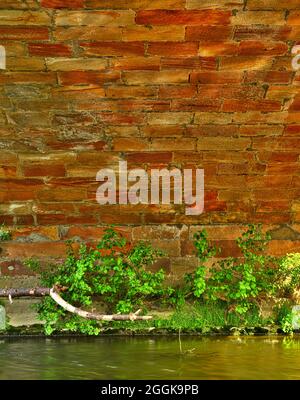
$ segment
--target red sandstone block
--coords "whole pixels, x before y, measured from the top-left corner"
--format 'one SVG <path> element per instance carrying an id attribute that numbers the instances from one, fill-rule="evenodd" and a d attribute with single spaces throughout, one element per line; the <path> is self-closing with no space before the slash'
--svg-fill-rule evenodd
<path id="1" fill-rule="evenodd" d="M 189 151 L 189 150 L 193 151 L 196 147 L 196 143 L 195 139 L 187 138 L 180 138 L 166 139 L 154 138 L 151 143 L 151 149 L 155 151 L 163 150 L 171 150 L 169 151 L 180 150 Z"/>
<path id="2" fill-rule="evenodd" d="M 47 189 L 45 188 L 44 190 L 40 191 L 36 194 L 36 196 L 40 201 L 45 202 L 49 202 L 53 201 L 54 202 L 59 201 L 57 202 L 64 201 L 81 201 L 85 199 L 86 199 L 87 195 L 86 194 L 86 190 L 83 188 L 68 188 L 60 187 L 62 188 L 55 187 L 57 188 Z"/>
<path id="3" fill-rule="evenodd" d="M 298 111 L 299 113 L 300 109 L 300 97 L 298 96 L 296 96 L 293 101 L 291 105 L 289 107 L 289 111 Z"/>
<path id="4" fill-rule="evenodd" d="M 85 0 L 41 0 L 41 6 L 47 8 L 61 9 L 62 8 L 68 8 L 72 9 L 83 8 Z"/>
<path id="5" fill-rule="evenodd" d="M 145 116 L 141 114 L 123 113 L 112 113 L 104 112 L 99 114 L 100 121 L 110 125 L 123 125 L 142 124 L 144 121 Z"/>
<path id="6" fill-rule="evenodd" d="M 230 71 L 237 71 L 258 70 L 262 70 L 271 69 L 273 62 L 273 57 L 271 56 L 257 57 L 259 56 L 234 56 L 232 57 L 222 57 L 220 61 L 220 65 L 219 69 L 223 71 L 223 70 Z"/>
<path id="7" fill-rule="evenodd" d="M 246 71 L 244 79 L 245 83 L 260 82 L 271 83 L 280 84 L 278 83 L 286 84 L 290 83 L 293 75 L 293 73 L 289 71 L 274 71 L 270 70 L 272 71 Z"/>
<path id="8" fill-rule="evenodd" d="M 143 163 L 161 163 L 166 164 L 171 162 L 172 160 L 172 153 L 170 152 L 135 152 L 137 153 L 132 153 L 126 154 L 126 160 L 128 160 L 128 162 Z"/>
<path id="9" fill-rule="evenodd" d="M 157 10 L 153 11 L 137 11 L 136 22 L 137 24 L 164 25 L 170 24 L 177 25 L 227 25 L 230 23 L 231 11 L 211 10 L 197 10 L 193 11 L 185 10 Z"/>
<path id="10" fill-rule="evenodd" d="M 242 100 L 247 99 L 260 99 L 264 97 L 265 91 L 262 86 L 246 85 L 219 85 L 221 84 L 216 85 L 210 84 L 212 85 L 198 85 L 198 92 L 202 99 L 217 99 L 215 100 L 224 99 L 238 99 Z"/>
<path id="11" fill-rule="evenodd" d="M 274 163 L 278 162 L 282 163 L 289 162 L 296 162 L 299 158 L 299 153 L 295 152 L 281 152 L 279 151 L 275 152 L 271 152 L 266 151 L 258 153 L 258 159 L 262 162 L 269 162 Z"/>
<path id="12" fill-rule="evenodd" d="M 235 112 L 258 111 L 266 112 L 275 111 L 280 111 L 281 109 L 281 103 L 277 101 L 269 100 L 252 101 L 248 100 L 247 102 L 243 103 L 237 100 L 228 100 L 226 99 L 223 104 L 223 106 L 222 110 L 225 112 Z"/>
<path id="13" fill-rule="evenodd" d="M 91 84 L 100 85 L 104 83 L 113 82 L 117 82 L 120 78 L 120 72 L 116 71 L 101 72 L 91 71 L 69 71 L 65 72 L 59 72 L 58 75 L 59 80 L 62 85 L 70 85 Z"/>
<path id="14" fill-rule="evenodd" d="M 235 40 L 253 40 L 257 39 L 264 40 L 286 40 L 289 38 L 292 28 L 288 26 L 281 26 L 259 25 L 252 25 L 246 26 L 236 26 L 236 28 L 233 36 Z"/>
<path id="15" fill-rule="evenodd" d="M 107 98 L 139 98 L 156 97 L 157 95 L 158 89 L 154 87 L 149 86 L 145 87 L 135 86 L 129 86 L 123 85 L 113 86 L 111 85 L 105 88 L 105 93 Z"/>
<path id="16" fill-rule="evenodd" d="M 285 127 L 284 132 L 284 136 L 296 136 L 300 137 L 300 125 L 289 125 Z"/>
<path id="17" fill-rule="evenodd" d="M 47 40 L 49 39 L 49 35 L 48 28 L 40 27 L 1 27 L 0 30 L 0 40 Z"/>
<path id="18" fill-rule="evenodd" d="M 161 98 L 166 98 L 170 99 L 177 98 L 183 99 L 181 98 L 190 98 L 194 97 L 197 93 L 197 88 L 195 85 L 191 85 L 187 86 L 188 85 L 176 86 L 169 86 L 167 85 L 163 86 L 163 85 L 159 87 L 159 92 L 158 96 Z"/>
<path id="19" fill-rule="evenodd" d="M 212 84 L 227 84 L 238 83 L 242 82 L 243 78 L 243 74 L 239 71 L 235 72 L 221 72 L 218 71 L 214 72 L 192 72 L 190 76 L 190 79 L 191 83 Z"/>
<path id="20" fill-rule="evenodd" d="M 220 111 L 221 107 L 221 102 L 219 101 L 195 99 L 186 100 L 184 99 L 182 100 L 173 100 L 171 104 L 171 110 L 174 111 L 204 111 L 209 112 Z"/>
<path id="21" fill-rule="evenodd" d="M 59 240 L 60 236 L 59 237 L 59 232 L 57 227 L 39 227 L 29 226 L 31 227 L 18 228 L 18 227 L 12 230 L 12 236 L 13 240 L 17 240 L 19 238 L 26 238 L 29 242 L 32 235 L 37 235 L 43 240 L 47 239 L 48 241 L 52 240 L 54 241 Z"/>
<path id="22" fill-rule="evenodd" d="M 161 58 L 161 69 L 187 69 L 208 70 L 217 70 L 217 59 L 214 57 L 188 57 L 184 58 L 179 57 L 175 58 Z"/>
<path id="23" fill-rule="evenodd" d="M 0 84 L 22 84 L 29 84 L 34 83 L 39 84 L 43 83 L 44 84 L 56 84 L 56 77 L 55 73 L 51 72 L 39 72 L 36 71 L 32 72 L 15 72 L 1 73 L 0 76 Z"/>
<path id="24" fill-rule="evenodd" d="M 199 55 L 203 57 L 215 57 L 225 55 L 237 55 L 238 53 L 238 46 L 239 46 L 238 42 L 217 42 L 217 37 L 214 42 L 202 41 L 199 45 Z"/>
<path id="25" fill-rule="evenodd" d="M 35 275 L 35 273 L 22 263 L 23 262 L 12 260 L 8 260 L 10 261 L 4 261 L 0 262 L 0 265 L 1 275 L 6 276 L 25 276 L 23 275 L 30 276 Z"/>
<path id="26" fill-rule="evenodd" d="M 199 137 L 208 136 L 212 136 L 210 137 L 216 136 L 231 137 L 229 136 L 235 137 L 239 136 L 239 129 L 240 129 L 239 125 L 216 125 L 210 124 L 208 125 L 192 125 L 187 127 L 186 130 L 186 135 L 189 136 Z M 219 160 L 222 161 L 224 156 L 224 155 L 220 154 L 216 154 L 214 155 L 221 159 Z M 229 159 L 231 160 L 229 161 L 235 161 L 233 160 Z"/>
<path id="27" fill-rule="evenodd" d="M 116 151 L 135 151 L 133 152 L 140 151 L 147 151 L 149 148 L 149 142 L 141 139 L 133 138 L 115 138 L 113 142 L 113 150 Z"/>
<path id="28" fill-rule="evenodd" d="M 99 222 L 99 218 L 96 216 L 73 216 L 75 215 L 70 216 L 63 214 L 45 214 L 41 215 L 37 214 L 37 223 L 40 225 L 58 225 L 79 224 L 96 224 Z"/>
<path id="29" fill-rule="evenodd" d="M 168 57 L 169 56 L 185 57 L 190 56 L 197 56 L 199 44 L 196 42 L 149 42 L 147 52 L 150 55 L 156 55 Z"/>
<path id="30" fill-rule="evenodd" d="M 296 26 L 300 25 L 300 11 L 296 10 L 298 11 L 293 11 L 289 13 L 287 21 L 288 26 L 289 25 L 296 25 Z M 299 7 L 300 9 L 300 6 Z"/>
<path id="31" fill-rule="evenodd" d="M 66 247 L 65 243 L 60 242 L 56 242 L 50 241 L 52 242 L 28 243 L 5 243 L 1 246 L 3 249 L 4 254 L 8 257 L 17 258 L 15 257 L 27 258 L 39 255 L 45 254 L 49 257 L 63 257 L 66 252 Z"/>
<path id="32" fill-rule="evenodd" d="M 204 25 L 202 26 L 187 26 L 185 39 L 188 41 L 197 41 L 197 40 L 205 42 L 210 41 L 216 42 L 223 41 L 231 39 L 233 32 L 233 26 L 208 26 Z"/>
<path id="33" fill-rule="evenodd" d="M 279 0 L 281 1 L 275 0 L 248 0 L 247 5 L 247 9 L 252 10 L 282 10 L 299 9 L 299 0 Z"/>
<path id="34" fill-rule="evenodd" d="M 154 70 L 158 71 L 160 70 L 161 62 L 161 58 L 159 57 L 120 57 L 122 58 L 118 58 L 110 60 L 110 64 L 111 68 L 118 70 Z"/>
<path id="35" fill-rule="evenodd" d="M 240 55 L 246 55 L 250 56 L 257 55 L 265 55 L 269 56 L 282 55 L 286 55 L 290 49 L 286 43 L 274 42 L 251 41 L 242 41 L 239 46 L 238 53 Z"/>
<path id="36" fill-rule="evenodd" d="M 184 134 L 185 128 L 181 126 L 175 125 L 159 125 L 157 126 L 153 125 L 151 126 L 146 126 L 140 127 L 140 131 L 143 137 L 144 136 L 152 138 L 150 137 L 161 137 L 159 138 L 166 137 L 183 136 Z"/>
<path id="37" fill-rule="evenodd" d="M 145 10 L 150 9 L 180 9 L 185 7 L 186 0 L 162 0 L 145 0 L 130 0 L 130 3 L 128 3 L 128 0 L 85 0 L 87 8 L 112 9 L 139 9 Z"/>
<path id="38" fill-rule="evenodd" d="M 299 174 L 300 170 L 300 167 L 298 163 L 291 163 L 285 162 L 283 163 L 278 163 L 270 164 L 270 162 L 267 166 L 267 174 L 272 175 L 286 175 L 290 174 L 295 175 Z"/>
<path id="39" fill-rule="evenodd" d="M 91 42 L 85 43 L 87 42 L 83 42 L 79 44 L 83 49 L 83 55 L 94 56 L 136 56 L 140 56 L 144 55 L 144 43 L 140 42 Z"/>
<path id="40" fill-rule="evenodd" d="M 23 175 L 26 177 L 32 177 L 51 176 L 65 176 L 66 171 L 64 165 L 57 165 L 53 164 L 49 165 L 44 164 L 40 165 L 24 165 L 22 169 L 23 169 Z"/>
<path id="41" fill-rule="evenodd" d="M 69 56 L 72 54 L 72 50 L 70 46 L 63 44 L 38 43 L 29 43 L 28 46 L 28 50 L 30 55 L 46 56 L 50 57 Z"/>

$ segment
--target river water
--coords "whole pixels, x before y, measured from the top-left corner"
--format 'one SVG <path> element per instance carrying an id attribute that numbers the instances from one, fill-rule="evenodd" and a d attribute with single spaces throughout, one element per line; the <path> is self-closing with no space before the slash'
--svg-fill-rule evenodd
<path id="1" fill-rule="evenodd" d="M 0 338 L 0 379 L 36 379 L 40 380 L 59 379 L 200 379 L 300 379 L 300 338 L 282 337 L 181 337 L 181 346 L 177 337 L 108 337 L 86 338 L 64 338 L 51 339 L 39 338 Z"/>

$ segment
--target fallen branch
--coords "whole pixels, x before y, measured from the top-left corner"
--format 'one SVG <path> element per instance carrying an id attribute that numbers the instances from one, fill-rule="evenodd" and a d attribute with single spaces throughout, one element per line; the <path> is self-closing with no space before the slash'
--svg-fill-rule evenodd
<path id="1" fill-rule="evenodd" d="M 0 289 L 0 297 L 12 297 L 10 298 L 19 297 L 30 297 L 28 296 L 35 297 L 42 297 L 48 295 L 50 295 L 50 288 L 38 287 L 36 288 L 32 288 L 6 289 Z"/>
<path id="2" fill-rule="evenodd" d="M 85 311 L 73 306 L 67 302 L 59 295 L 58 290 L 61 291 L 65 290 L 67 288 L 47 288 L 37 287 L 39 288 L 26 289 L 22 288 L 18 289 L 0 289 L 0 297 L 8 297 L 10 300 L 14 297 L 42 297 L 48 295 L 60 306 L 67 311 L 86 319 L 102 321 L 123 321 L 128 320 L 132 321 L 139 320 L 147 320 L 152 319 L 152 316 L 140 316 L 139 314 L 142 310 L 138 310 L 137 312 L 129 314 L 116 314 L 108 315 Z"/>

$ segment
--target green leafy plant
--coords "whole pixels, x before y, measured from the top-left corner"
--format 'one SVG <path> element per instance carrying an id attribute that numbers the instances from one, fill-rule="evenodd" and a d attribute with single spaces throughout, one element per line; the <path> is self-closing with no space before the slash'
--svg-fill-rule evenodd
<path id="1" fill-rule="evenodd" d="M 10 231 L 6 228 L 4 224 L 3 223 L 0 227 L 0 241 L 6 241 L 11 240 L 12 235 Z"/>
<path id="2" fill-rule="evenodd" d="M 97 298 L 107 305 L 107 312 L 129 313 L 139 308 L 145 308 L 146 302 L 157 297 L 163 298 L 172 293 L 171 289 L 165 288 L 163 284 L 165 277 L 163 270 L 152 272 L 146 269 L 163 254 L 146 243 L 140 242 L 132 247 L 118 232 L 108 228 L 96 247 L 87 246 L 82 244 L 77 254 L 74 250 L 71 243 L 69 243 L 67 257 L 61 265 L 53 265 L 43 270 L 37 260 L 28 260 L 27 265 L 36 271 L 40 272 L 42 284 L 51 287 L 55 285 L 68 288 L 62 295 L 66 301 L 79 307 L 93 307 L 93 301 Z M 96 334 L 100 332 L 99 323 L 82 319 L 62 309 L 48 296 L 37 306 L 40 319 L 45 321 L 45 333 L 50 334 L 55 330 L 65 330 L 90 334 Z"/>
<path id="3" fill-rule="evenodd" d="M 262 233 L 262 226 L 249 225 L 248 229 L 236 242 L 241 251 L 241 258 L 229 257 L 213 263 L 209 269 L 202 265 L 198 268 L 192 276 L 186 278 L 193 281 L 193 294 L 197 297 L 203 296 L 209 301 L 222 301 L 226 303 L 228 307 L 228 311 L 234 311 L 241 315 L 246 314 L 251 308 L 260 307 L 260 302 L 264 299 L 274 296 L 276 289 L 275 280 L 277 259 L 265 254 L 266 247 L 269 240 L 269 236 Z M 195 237 L 198 256 L 202 262 L 206 262 L 215 255 L 218 250 L 209 243 L 206 232 L 202 232 Z"/>
<path id="4" fill-rule="evenodd" d="M 292 319 L 292 313 L 290 304 L 287 303 L 289 302 L 284 302 L 281 306 L 277 307 L 277 322 L 284 333 L 285 333 L 289 334 L 293 332 Z"/>

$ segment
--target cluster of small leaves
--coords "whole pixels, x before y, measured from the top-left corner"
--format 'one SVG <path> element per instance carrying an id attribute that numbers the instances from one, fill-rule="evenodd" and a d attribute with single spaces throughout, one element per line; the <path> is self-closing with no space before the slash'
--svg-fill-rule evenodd
<path id="1" fill-rule="evenodd" d="M 0 227 L 0 241 L 6 241 L 11 240 L 12 235 L 10 231 L 2 224 Z"/>
<path id="2" fill-rule="evenodd" d="M 218 250 L 209 243 L 206 232 L 200 232 L 195 237 L 195 244 L 201 264 L 192 276 L 186 278 L 193 281 L 193 294 L 197 297 L 201 296 L 210 301 L 222 301 L 226 302 L 230 311 L 234 311 L 241 315 L 247 313 L 252 307 L 257 307 L 262 299 L 268 298 L 274 296 L 276 289 L 275 279 L 277 258 L 272 257 L 264 254 L 267 244 L 270 239 L 268 236 L 263 234 L 261 225 L 249 225 L 248 229 L 236 242 L 242 253 L 242 258 L 229 257 L 213 263 L 209 270 L 203 264 L 216 254 Z"/>
<path id="3" fill-rule="evenodd" d="M 62 295 L 67 302 L 79 307 L 93 307 L 93 300 L 98 298 L 108 306 L 107 312 L 129 313 L 145 306 L 145 302 L 158 297 L 162 298 L 168 296 L 172 290 L 163 286 L 165 275 L 163 269 L 156 272 L 151 272 L 145 269 L 163 254 L 146 243 L 140 242 L 132 247 L 127 243 L 126 239 L 112 229 L 107 229 L 96 248 L 81 244 L 78 254 L 74 252 L 70 243 L 66 259 L 61 265 L 51 266 L 44 271 L 36 260 L 28 260 L 27 265 L 40 272 L 42 284 L 48 287 L 56 285 L 68 288 Z M 82 319 L 60 308 L 51 298 L 47 297 L 38 305 L 39 318 L 45 321 L 45 332 L 50 335 L 54 330 L 65 330 L 90 334 L 96 334 L 100 332 L 99 323 Z"/>

